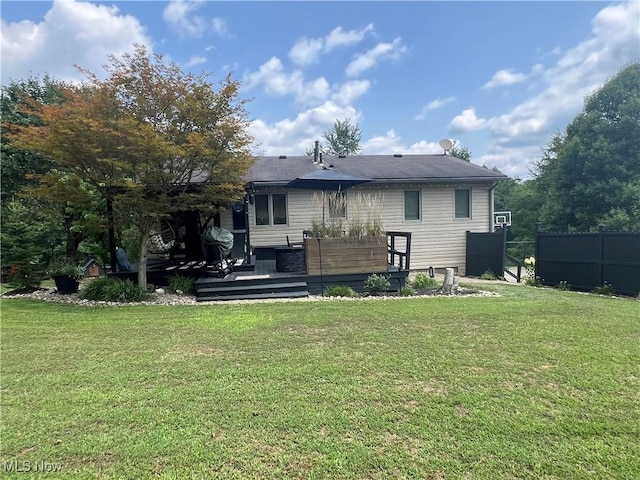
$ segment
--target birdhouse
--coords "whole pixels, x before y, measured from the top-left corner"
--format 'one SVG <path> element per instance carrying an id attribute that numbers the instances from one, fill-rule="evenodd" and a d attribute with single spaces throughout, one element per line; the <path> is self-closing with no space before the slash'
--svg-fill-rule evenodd
<path id="1" fill-rule="evenodd" d="M 84 276 L 93 278 L 103 276 L 105 275 L 105 270 L 103 266 L 98 262 L 94 259 L 90 259 L 86 264 L 84 268 Z"/>

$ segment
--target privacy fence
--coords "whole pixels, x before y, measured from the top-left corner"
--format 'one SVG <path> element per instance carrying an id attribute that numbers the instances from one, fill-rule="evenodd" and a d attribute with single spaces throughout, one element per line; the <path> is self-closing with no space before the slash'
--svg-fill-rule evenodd
<path id="1" fill-rule="evenodd" d="M 606 232 L 602 226 L 597 233 L 556 233 L 536 231 L 536 275 L 542 284 L 553 286 L 566 282 L 572 289 L 588 291 L 609 284 L 615 293 L 634 296 L 640 293 L 640 232 Z"/>
<path id="2" fill-rule="evenodd" d="M 466 231 L 466 267 L 465 274 L 468 276 L 480 276 L 487 272 L 491 272 L 498 277 L 502 276 L 505 268 L 506 234 L 506 229 L 498 229 L 494 233 L 477 233 Z"/>

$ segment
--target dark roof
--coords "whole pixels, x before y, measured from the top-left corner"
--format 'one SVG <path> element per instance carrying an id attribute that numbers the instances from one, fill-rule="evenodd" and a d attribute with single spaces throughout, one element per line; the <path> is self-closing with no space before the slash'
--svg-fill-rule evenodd
<path id="1" fill-rule="evenodd" d="M 440 183 L 463 182 L 487 182 L 508 179 L 505 175 L 475 164 L 445 154 L 417 155 L 361 155 L 346 157 L 323 156 L 324 168 L 330 168 L 339 172 L 373 179 L 374 183 Z M 307 156 L 265 156 L 258 157 L 246 178 L 247 182 L 252 182 L 257 185 L 283 185 L 312 171 L 322 167 L 313 163 L 313 157 Z"/>

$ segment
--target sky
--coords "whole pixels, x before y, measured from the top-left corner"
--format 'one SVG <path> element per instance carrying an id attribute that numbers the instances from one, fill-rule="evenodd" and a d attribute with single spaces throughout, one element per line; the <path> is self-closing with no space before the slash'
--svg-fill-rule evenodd
<path id="1" fill-rule="evenodd" d="M 275 2 L 170 0 L 166 1 L 13 1 L 1 1 L 1 84 L 45 74 L 60 80 L 79 81 L 85 78 L 74 64 L 103 77 L 107 57 L 133 51 L 134 44 L 141 44 L 187 71 L 212 73 L 215 83 L 229 75 L 241 83 L 240 98 L 251 99 L 247 106 L 255 155 L 302 155 L 338 120 L 349 120 L 360 127 L 362 154 L 443 153 L 438 141 L 448 138 L 471 151 L 471 161 L 519 179 L 528 179 L 553 135 L 561 132 L 583 108 L 585 97 L 600 87 L 626 65 L 640 60 L 640 0 L 620 2 L 590 1 L 473 1 Z"/>

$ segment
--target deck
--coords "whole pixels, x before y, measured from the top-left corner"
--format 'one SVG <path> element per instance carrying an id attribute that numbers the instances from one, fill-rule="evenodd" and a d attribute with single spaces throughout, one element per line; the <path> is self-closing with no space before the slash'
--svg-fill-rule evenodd
<path id="1" fill-rule="evenodd" d="M 196 265 L 190 267 L 160 261 L 152 262 L 148 265 L 147 276 L 149 283 L 155 285 L 168 285 L 170 277 L 174 275 L 190 276 L 195 279 L 196 300 L 207 301 L 305 297 L 311 295 L 321 295 L 329 285 L 347 285 L 357 292 L 363 292 L 365 282 L 371 273 L 331 275 L 307 275 L 304 271 L 292 272 L 277 272 L 275 259 L 254 260 L 249 264 L 235 266 L 233 272 L 221 278 L 217 274 L 216 270 Z M 399 291 L 405 284 L 409 271 L 389 264 L 386 274 L 389 278 L 391 291 Z M 137 269 L 135 265 L 133 270 L 109 273 L 109 276 L 130 280 L 135 283 L 137 279 Z"/>
<path id="2" fill-rule="evenodd" d="M 307 275 L 304 271 L 296 272 L 276 272 L 275 260 L 256 260 L 254 271 L 235 271 L 221 279 L 211 273 L 202 275 L 196 282 L 196 296 L 198 301 L 209 301 L 247 299 L 284 298 L 302 297 L 310 295 L 320 295 L 330 285 L 347 285 L 357 292 L 364 292 L 364 282 L 372 273 L 345 274 L 339 275 Z M 389 278 L 391 291 L 399 291 L 405 284 L 409 272 L 390 265 L 386 274 Z"/>

